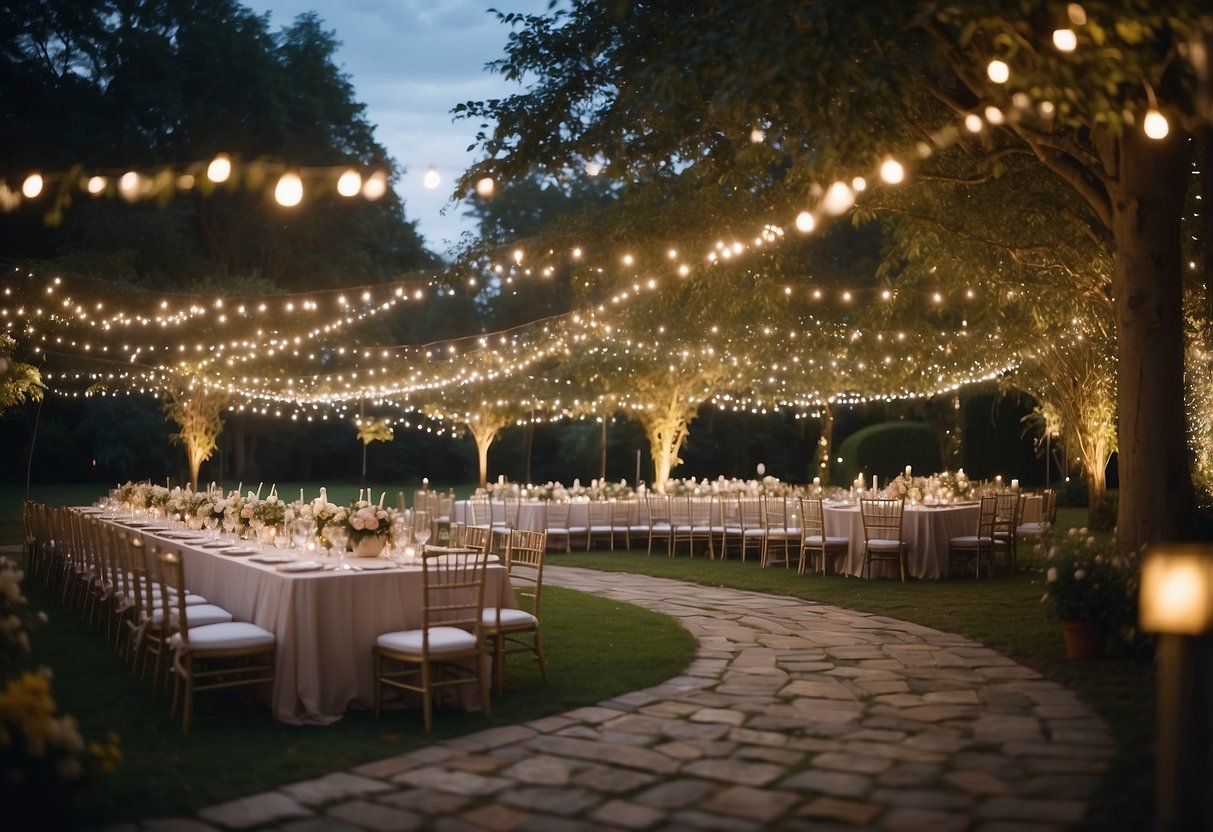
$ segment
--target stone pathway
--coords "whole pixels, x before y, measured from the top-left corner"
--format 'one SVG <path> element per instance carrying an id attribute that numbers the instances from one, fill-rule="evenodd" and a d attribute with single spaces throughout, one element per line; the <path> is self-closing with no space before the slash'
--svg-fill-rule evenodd
<path id="1" fill-rule="evenodd" d="M 1114 745 L 1105 725 L 1069 691 L 974 641 L 897 620 L 786 598 L 646 577 L 549 566 L 548 582 L 635 604 L 676 617 L 699 639 L 698 655 L 684 673 L 652 688 L 526 724 L 493 728 L 399 756 L 201 810 L 195 819 L 145 821 L 140 828 L 156 832 L 228 829 L 337 830 L 535 830 L 908 830 L 1003 832 L 1062 829 L 1080 820 Z"/>

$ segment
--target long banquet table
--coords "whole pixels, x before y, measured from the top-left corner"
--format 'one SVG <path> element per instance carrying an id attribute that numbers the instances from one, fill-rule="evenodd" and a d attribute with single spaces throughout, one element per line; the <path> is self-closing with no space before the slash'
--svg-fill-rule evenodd
<path id="1" fill-rule="evenodd" d="M 906 505 L 902 531 L 908 544 L 908 573 L 916 579 L 945 579 L 949 572 L 949 541 L 951 537 L 975 534 L 979 510 L 977 502 L 943 506 Z M 839 558 L 834 566 L 837 573 L 861 576 L 864 545 L 863 525 L 857 504 L 825 504 L 826 535 L 849 538 L 850 543 L 847 555 Z M 518 507 L 518 528 L 543 531 L 545 502 L 537 500 L 522 500 Z M 570 501 L 568 524 L 572 527 L 588 527 L 588 501 Z M 455 505 L 454 520 L 467 523 L 471 518 L 468 501 L 458 501 Z M 494 521 L 504 520 L 504 503 L 495 499 L 490 503 Z M 638 523 L 644 520 L 638 501 L 630 499 L 631 523 Z M 789 505 L 789 512 L 794 514 L 800 510 L 792 500 Z M 718 510 L 712 517 L 712 522 L 720 522 Z"/>
<path id="2" fill-rule="evenodd" d="M 274 633 L 277 638 L 276 672 L 270 703 L 274 718 L 290 724 L 328 724 L 339 720 L 348 709 L 374 707 L 372 647 L 379 634 L 421 626 L 422 578 L 421 566 L 400 566 L 374 571 L 317 571 L 294 573 L 278 571 L 278 564 L 264 564 L 206 549 L 173 533 L 134 529 L 159 550 L 177 552 L 183 557 L 187 588 L 232 613 L 236 620 L 254 623 Z M 515 598 L 504 566 L 493 561 L 486 570 L 485 606 L 516 607 Z M 478 696 L 467 687 L 462 704 L 470 708 L 478 706 Z M 352 557 L 346 563 L 357 564 L 360 560 Z"/>

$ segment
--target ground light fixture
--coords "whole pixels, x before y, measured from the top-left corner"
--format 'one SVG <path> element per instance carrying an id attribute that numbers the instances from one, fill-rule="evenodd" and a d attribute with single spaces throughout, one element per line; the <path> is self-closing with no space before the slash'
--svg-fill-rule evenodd
<path id="1" fill-rule="evenodd" d="M 1170 544 L 1153 547 L 1145 555 L 1141 576 L 1139 622 L 1143 631 L 1158 633 L 1158 732 L 1156 774 L 1156 832 L 1172 832 L 1213 828 L 1213 618 L 1213 546 Z"/>

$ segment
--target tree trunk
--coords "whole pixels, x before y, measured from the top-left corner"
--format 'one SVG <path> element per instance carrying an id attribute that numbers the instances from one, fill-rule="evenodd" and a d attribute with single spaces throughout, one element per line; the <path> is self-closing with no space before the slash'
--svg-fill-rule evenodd
<path id="1" fill-rule="evenodd" d="M 812 476 L 821 478 L 823 484 L 828 485 L 830 481 L 830 459 L 832 452 L 832 441 L 834 425 L 834 415 L 830 404 L 826 402 L 821 405 L 820 418 L 821 435 L 818 442 L 817 454 L 815 455 L 816 469 Z"/>
<path id="2" fill-rule="evenodd" d="M 189 465 L 190 484 L 192 490 L 197 491 L 200 469 L 203 459 L 202 455 L 192 446 L 187 449 L 187 454 Z"/>
<path id="3" fill-rule="evenodd" d="M 1176 131 L 1164 141 L 1149 141 L 1140 131 L 1129 128 L 1120 141 L 1119 186 L 1114 192 L 1112 226 L 1116 253 L 1113 286 L 1119 359 L 1118 364 L 1119 537 L 1130 548 L 1156 542 L 1192 539 L 1195 531 L 1195 512 L 1185 427 L 1183 368 L 1182 274 L 1179 230 L 1189 174 L 1187 137 Z"/>
<path id="4" fill-rule="evenodd" d="M 1092 529 L 1103 530 L 1106 515 L 1102 511 L 1102 505 L 1105 499 L 1107 490 L 1106 469 L 1109 456 L 1104 442 L 1096 442 L 1093 453 L 1083 459 L 1084 472 L 1087 484 L 1088 498 L 1088 517 L 1087 526 Z"/>
<path id="5" fill-rule="evenodd" d="M 476 444 L 478 455 L 479 477 L 478 484 L 481 489 L 487 487 L 487 464 L 489 448 L 494 438 L 491 436 L 483 439 L 479 437 L 475 437 Z"/>

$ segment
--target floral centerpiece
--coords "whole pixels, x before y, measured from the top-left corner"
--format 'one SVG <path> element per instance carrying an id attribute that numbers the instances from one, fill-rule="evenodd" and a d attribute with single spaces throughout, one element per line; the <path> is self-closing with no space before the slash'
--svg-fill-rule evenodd
<path id="1" fill-rule="evenodd" d="M 1109 637 L 1119 637 L 1128 643 L 1135 639 L 1136 631 L 1139 564 L 1136 554 L 1124 550 L 1113 537 L 1100 540 L 1083 528 L 1072 528 L 1064 535 L 1058 537 L 1047 531 L 1042 540 L 1046 565 L 1042 568 L 1047 590 L 1041 599 L 1050 617 L 1063 622 L 1063 630 L 1074 633 L 1085 630 L 1087 639 L 1096 638 L 1097 653 L 1102 653 L 1102 641 Z M 1073 657 L 1074 650 L 1068 635 L 1068 652 Z"/>
<path id="2" fill-rule="evenodd" d="M 390 541 L 393 525 L 398 513 L 395 509 L 388 508 L 360 499 L 350 503 L 344 510 L 343 523 L 348 533 L 350 548 L 357 554 L 363 556 L 377 556 L 385 544 Z"/>

